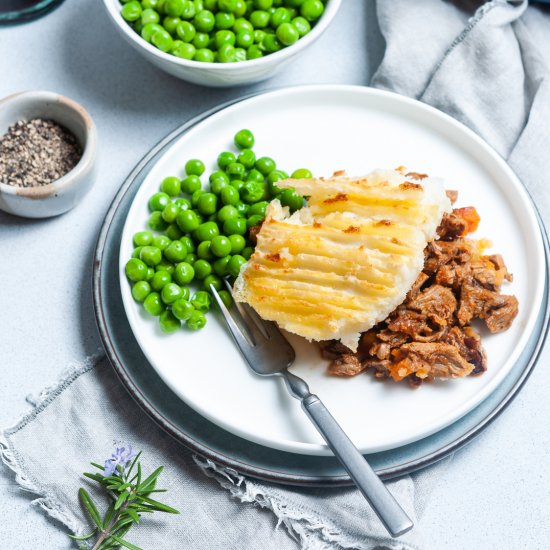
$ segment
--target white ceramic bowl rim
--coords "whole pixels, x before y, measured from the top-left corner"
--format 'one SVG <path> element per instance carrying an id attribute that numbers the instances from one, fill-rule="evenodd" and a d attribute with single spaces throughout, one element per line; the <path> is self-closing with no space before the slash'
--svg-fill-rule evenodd
<path id="1" fill-rule="evenodd" d="M 115 8 L 119 0 L 103 0 L 111 16 L 128 37 L 153 55 L 163 60 L 172 62 L 180 66 L 196 68 L 200 67 L 222 72 L 232 71 L 237 66 L 241 67 L 244 63 L 250 68 L 271 62 L 281 61 L 294 55 L 298 49 L 302 49 L 317 38 L 328 26 L 337 12 L 342 0 L 328 0 L 323 14 L 311 31 L 292 45 L 260 58 L 229 63 L 217 63 L 188 60 L 163 52 L 150 44 L 134 31 Z"/>
<path id="2" fill-rule="evenodd" d="M 51 194 L 68 186 L 82 174 L 94 160 L 97 140 L 97 134 L 94 122 L 88 112 L 78 103 L 66 97 L 54 92 L 44 91 L 24 91 L 6 97 L 0 100 L 0 109 L 9 104 L 31 99 L 36 104 L 57 103 L 67 110 L 73 111 L 81 118 L 86 128 L 86 142 L 83 146 L 82 156 L 77 164 L 68 172 L 60 178 L 48 184 L 35 187 L 29 187 L 10 185 L 0 182 L 0 192 L 8 194 L 23 196 L 27 195 L 37 198 Z"/>

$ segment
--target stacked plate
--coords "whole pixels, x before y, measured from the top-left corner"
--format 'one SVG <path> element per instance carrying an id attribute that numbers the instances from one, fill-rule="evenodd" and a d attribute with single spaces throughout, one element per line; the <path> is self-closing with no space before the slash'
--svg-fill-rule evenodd
<path id="1" fill-rule="evenodd" d="M 213 170 L 217 152 L 228 149 L 235 132 L 246 126 L 256 136 L 256 153 L 272 155 L 284 170 L 305 165 L 319 175 L 342 169 L 355 176 L 377 169 L 406 165 L 410 170 L 444 177 L 446 188 L 459 190 L 458 206 L 475 206 L 482 219 L 476 235 L 492 240 L 492 250 L 502 254 L 515 280 L 504 290 L 517 296 L 521 310 L 511 329 L 500 335 L 481 334 L 488 358 L 488 371 L 481 376 L 426 384 L 416 390 L 364 374 L 351 379 L 330 378 L 316 346 L 294 336 L 291 341 L 298 354 L 293 371 L 308 381 L 381 477 L 390 477 L 410 472 L 442 458 L 473 438 L 504 409 L 521 387 L 534 365 L 548 326 L 547 237 L 526 190 L 502 159 L 476 135 L 447 115 L 418 102 L 387 92 L 352 86 L 319 86 L 290 88 L 253 96 L 204 114 L 182 125 L 150 151 L 127 178 L 107 215 L 96 249 L 94 276 L 94 300 L 98 324 L 108 356 L 124 385 L 148 414 L 164 429 L 196 452 L 243 473 L 265 479 L 294 484 L 346 484 L 350 480 L 295 402 L 277 380 L 260 378 L 246 368 L 221 319 L 212 314 L 206 328 L 196 334 L 184 331 L 168 336 L 161 333 L 157 322 L 147 317 L 133 300 L 123 267 L 132 252 L 132 235 L 146 226 L 148 200 L 165 176 L 180 174 L 186 159 L 200 158 Z"/>

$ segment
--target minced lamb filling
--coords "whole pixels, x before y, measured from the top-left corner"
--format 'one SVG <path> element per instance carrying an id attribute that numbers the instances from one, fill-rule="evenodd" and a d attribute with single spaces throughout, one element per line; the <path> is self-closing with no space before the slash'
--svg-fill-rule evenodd
<path id="1" fill-rule="evenodd" d="M 322 342 L 322 355 L 332 361 L 328 369 L 330 374 L 338 376 L 352 376 L 370 369 L 376 378 L 391 378 L 395 381 L 406 380 L 413 388 L 436 378 L 453 378 L 482 374 L 486 369 L 486 357 L 479 334 L 471 324 L 476 319 L 481 319 L 492 333 L 502 332 L 510 327 L 519 310 L 516 296 L 501 294 L 501 286 L 504 281 L 512 282 L 512 275 L 508 272 L 501 255 L 484 255 L 483 250 L 487 245 L 487 241 L 471 239 L 464 237 L 477 228 L 479 217 L 473 207 L 455 209 L 444 216 L 438 230 L 439 239 L 429 243 L 425 251 L 424 268 L 402 304 L 395 309 L 384 321 L 362 334 L 357 352 L 353 353 L 338 341 Z M 447 192 L 452 201 L 456 200 L 457 192 Z"/>

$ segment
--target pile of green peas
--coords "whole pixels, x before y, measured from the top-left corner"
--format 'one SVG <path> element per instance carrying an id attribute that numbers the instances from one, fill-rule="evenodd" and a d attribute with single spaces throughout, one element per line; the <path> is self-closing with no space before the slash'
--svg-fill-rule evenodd
<path id="1" fill-rule="evenodd" d="M 293 44 L 308 33 L 325 11 L 325 0 L 120 0 L 122 6 L 121 15 L 141 37 L 162 51 L 184 59 L 206 62 L 235 62 L 259 58 Z"/>
<path id="2" fill-rule="evenodd" d="M 302 208 L 305 200 L 292 189 L 281 189 L 275 183 L 290 176 L 276 167 L 275 160 L 266 156 L 257 158 L 253 150 L 255 140 L 251 131 L 244 129 L 237 132 L 234 137 L 236 152 L 224 151 L 217 156 L 217 169 L 209 175 L 207 187 L 203 188 L 201 177 L 205 172 L 205 164 L 199 159 L 188 160 L 185 165 L 185 178 L 170 176 L 162 181 L 159 192 L 151 196 L 148 202 L 149 212 L 148 229 L 134 234 L 133 241 L 135 248 L 125 267 L 126 276 L 132 284 L 132 296 L 151 316 L 158 316 L 161 330 L 168 333 L 178 330 L 182 325 L 191 330 L 199 330 L 206 325 L 206 314 L 212 306 L 211 286 L 215 287 L 226 307 L 232 304 L 231 294 L 224 288 L 223 278 L 234 280 L 254 250 L 250 237 L 250 230 L 263 222 L 270 199 L 277 198 L 292 211 Z M 291 173 L 291 178 L 312 178 L 312 173 L 308 169 L 300 168 Z M 193 294 L 190 288 L 191 283 L 195 289 Z"/>

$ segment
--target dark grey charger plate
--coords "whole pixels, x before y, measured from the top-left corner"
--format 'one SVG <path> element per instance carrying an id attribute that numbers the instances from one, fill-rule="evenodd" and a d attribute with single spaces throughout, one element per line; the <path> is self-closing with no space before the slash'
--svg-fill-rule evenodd
<path id="1" fill-rule="evenodd" d="M 180 126 L 161 141 L 139 162 L 126 179 L 108 211 L 96 245 L 93 274 L 93 290 L 95 314 L 105 351 L 122 383 L 145 412 L 165 431 L 196 453 L 244 474 L 266 480 L 295 485 L 346 485 L 351 483 L 347 474 L 335 458 L 294 454 L 276 450 L 250 442 L 227 432 L 204 418 L 178 398 L 160 378 L 144 356 L 130 328 L 121 298 L 118 270 L 120 239 L 128 211 L 135 195 L 150 168 L 171 144 L 200 121 L 228 105 L 228 103 L 201 115 Z M 468 443 L 495 419 L 515 397 L 527 379 L 535 365 L 545 340 L 549 323 L 548 291 L 549 255 L 548 239 L 539 216 L 539 224 L 544 243 L 546 262 L 546 277 L 544 303 L 534 331 L 520 359 L 499 387 L 475 409 L 448 427 L 424 439 L 396 449 L 367 455 L 369 462 L 382 478 L 391 478 L 420 469 L 441 459 Z"/>

